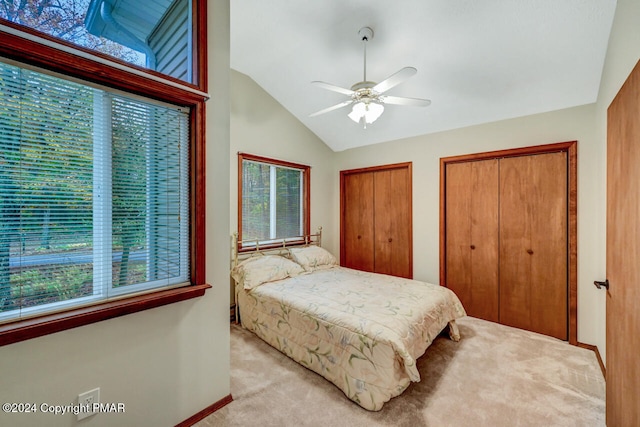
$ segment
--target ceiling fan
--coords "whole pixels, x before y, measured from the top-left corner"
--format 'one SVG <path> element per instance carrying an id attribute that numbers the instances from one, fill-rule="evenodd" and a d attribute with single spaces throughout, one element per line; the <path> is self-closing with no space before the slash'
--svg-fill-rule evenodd
<path id="1" fill-rule="evenodd" d="M 364 76 L 363 81 L 354 84 L 348 89 L 320 81 L 312 81 L 313 85 L 349 96 L 348 100 L 308 115 L 312 118 L 353 104 L 352 111 L 347 116 L 357 123 L 363 123 L 364 127 L 378 119 L 384 110 L 384 104 L 425 107 L 431 104 L 431 100 L 425 99 L 401 97 L 385 95 L 388 90 L 398 85 L 417 73 L 416 67 L 405 67 L 379 83 L 368 81 L 366 73 L 366 43 L 373 38 L 373 30 L 369 27 L 362 27 L 358 33 L 364 45 Z"/>

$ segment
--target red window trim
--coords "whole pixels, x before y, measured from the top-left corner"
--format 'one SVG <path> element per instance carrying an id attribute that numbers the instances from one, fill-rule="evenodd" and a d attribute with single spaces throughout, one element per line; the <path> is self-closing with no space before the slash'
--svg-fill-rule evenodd
<path id="1" fill-rule="evenodd" d="M 186 89 L 132 72 L 84 58 L 4 31 L 0 30 L 0 55 L 16 61 L 128 92 L 170 103 L 187 106 L 191 109 L 190 120 L 191 129 L 190 172 L 190 203 L 191 285 L 173 289 L 154 292 L 113 301 L 107 301 L 94 305 L 7 323 L 0 325 L 0 346 L 22 341 L 128 314 L 202 296 L 210 286 L 205 281 L 205 97 Z M 194 70 L 194 79 L 199 82 L 198 88 L 207 91 L 206 45 L 206 0 L 194 0 L 194 36 L 197 40 L 198 51 L 193 56 L 198 65 Z M 125 63 L 127 67 L 138 68 L 151 75 L 158 75 L 168 80 L 167 76 Z M 16 26 L 0 20 L 3 25 Z M 68 44 L 59 40 L 54 38 L 56 43 Z M 185 82 L 179 81 L 181 85 L 188 86 Z M 78 46 L 69 44 L 79 50 Z"/>
<path id="2" fill-rule="evenodd" d="M 288 167 L 303 170 L 304 184 L 303 193 L 304 223 L 303 225 L 304 235 L 310 235 L 310 166 L 287 161 L 274 159 L 240 152 L 238 154 L 238 210 L 237 214 L 238 218 L 238 252 L 246 252 L 256 250 L 253 248 L 245 248 L 241 247 L 242 233 L 242 190 L 243 186 L 242 181 L 242 167 L 243 160 L 247 160 L 279 166 Z M 302 238 L 299 243 L 295 241 L 287 242 L 287 246 L 303 245 L 306 242 Z M 267 244 L 263 245 L 261 243 L 260 247 L 265 249 L 278 247 L 283 245 L 278 243 L 271 245 Z"/>

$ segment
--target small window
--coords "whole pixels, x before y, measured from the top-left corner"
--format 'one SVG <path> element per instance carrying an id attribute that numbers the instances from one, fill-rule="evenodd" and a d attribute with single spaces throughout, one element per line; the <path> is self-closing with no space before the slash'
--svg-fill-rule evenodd
<path id="1" fill-rule="evenodd" d="M 294 242 L 309 234 L 309 206 L 310 166 L 302 165 L 240 153 L 239 158 L 239 176 L 238 217 L 239 239 L 243 242 L 241 247 L 251 247 L 257 244 L 263 245 L 276 244 L 285 240 Z"/>

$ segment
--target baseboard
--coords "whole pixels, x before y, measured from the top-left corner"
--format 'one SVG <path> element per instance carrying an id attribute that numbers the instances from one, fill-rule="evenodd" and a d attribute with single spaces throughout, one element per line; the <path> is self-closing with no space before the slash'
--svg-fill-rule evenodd
<path id="1" fill-rule="evenodd" d="M 597 346 L 578 342 L 577 345 L 578 347 L 594 351 L 601 369 L 603 375 L 606 380 L 606 369 L 603 362 Z"/>
<path id="2" fill-rule="evenodd" d="M 233 401 L 231 394 L 229 394 L 222 399 L 216 402 L 187 419 L 180 423 L 175 426 L 177 427 L 187 427 L 191 426 L 205 418 Z"/>

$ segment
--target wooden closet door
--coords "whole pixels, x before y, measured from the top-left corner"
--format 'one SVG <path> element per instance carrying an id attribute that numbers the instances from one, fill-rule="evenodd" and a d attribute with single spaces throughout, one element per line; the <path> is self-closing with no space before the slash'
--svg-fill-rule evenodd
<path id="1" fill-rule="evenodd" d="M 640 144 L 640 62 L 638 62 L 608 108 L 607 123 L 607 213 L 606 270 L 610 286 L 606 291 L 606 422 L 607 426 L 640 426 L 640 407 L 637 400 L 640 395 L 640 367 L 638 356 L 640 352 L 640 311 L 637 306 L 640 299 L 640 236 L 638 229 L 640 219 Z"/>
<path id="2" fill-rule="evenodd" d="M 362 173 L 346 174 L 342 175 L 342 190 L 341 199 L 342 221 L 341 225 L 342 231 L 341 266 L 366 271 L 374 272 L 374 175 L 371 171 Z"/>
<path id="3" fill-rule="evenodd" d="M 568 306 L 567 239 L 567 152 L 550 153 L 500 159 L 500 323 L 552 336 L 564 340 L 568 338 L 567 312 Z"/>
<path id="4" fill-rule="evenodd" d="M 378 171 L 374 173 L 374 189 L 375 235 L 374 246 L 375 272 L 408 278 L 412 278 L 411 223 L 411 178 L 410 169 L 405 167 Z"/>
<path id="5" fill-rule="evenodd" d="M 446 286 L 452 289 L 458 296 L 469 315 L 491 321 L 498 321 L 499 308 L 498 255 L 498 159 L 448 164 L 446 170 Z"/>

